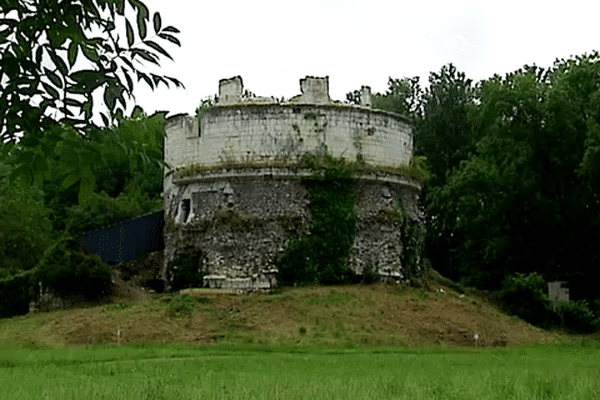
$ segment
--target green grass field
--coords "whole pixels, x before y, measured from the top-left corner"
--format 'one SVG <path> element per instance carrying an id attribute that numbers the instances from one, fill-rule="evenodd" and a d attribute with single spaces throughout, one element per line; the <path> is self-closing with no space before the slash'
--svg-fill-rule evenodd
<path id="1" fill-rule="evenodd" d="M 588 340 L 576 343 L 498 348 L 446 348 L 328 347 L 298 347 L 203 345 L 113 345 L 73 346 L 61 348 L 17 348 L 0 350 L 0 381 L 1 399 L 316 399 L 600 399 L 600 342 Z"/>

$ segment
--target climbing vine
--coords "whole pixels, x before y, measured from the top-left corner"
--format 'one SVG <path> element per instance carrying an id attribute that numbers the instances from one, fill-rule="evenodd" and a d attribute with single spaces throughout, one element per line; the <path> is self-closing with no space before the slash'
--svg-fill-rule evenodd
<path id="1" fill-rule="evenodd" d="M 422 258 L 424 250 L 424 244 L 425 234 L 424 227 L 417 221 L 410 218 L 404 207 L 403 200 L 399 199 L 398 203 L 400 228 L 403 247 L 400 258 L 401 263 L 405 276 L 410 277 L 416 277 L 420 275 L 422 271 Z"/>
<path id="2" fill-rule="evenodd" d="M 309 235 L 292 237 L 278 263 L 280 283 L 284 285 L 301 285 L 317 283 L 324 284 L 335 284 L 346 283 L 354 279 L 354 274 L 347 265 L 346 259 L 352 249 L 356 233 L 355 192 L 355 181 L 352 170 L 347 167 L 344 159 L 336 159 L 325 151 L 322 155 L 307 154 L 303 161 L 313 172 L 312 176 L 303 181 L 310 195 L 310 205 L 313 218 L 313 224 Z"/>
<path id="3" fill-rule="evenodd" d="M 314 222 L 309 235 L 292 235 L 283 254 L 278 261 L 280 283 L 284 285 L 329 284 L 349 283 L 354 280 L 355 274 L 347 265 L 347 257 L 351 252 L 356 234 L 355 189 L 354 164 L 333 157 L 326 149 L 316 154 L 306 153 L 301 161 L 301 165 L 312 170 L 313 174 L 303 182 L 310 195 L 310 207 Z M 388 221 L 397 221 L 400 227 L 403 249 L 400 258 L 405 277 L 418 277 L 422 271 L 422 259 L 424 247 L 424 228 L 419 222 L 410 218 L 400 198 L 397 206 L 379 213 L 378 219 Z"/>

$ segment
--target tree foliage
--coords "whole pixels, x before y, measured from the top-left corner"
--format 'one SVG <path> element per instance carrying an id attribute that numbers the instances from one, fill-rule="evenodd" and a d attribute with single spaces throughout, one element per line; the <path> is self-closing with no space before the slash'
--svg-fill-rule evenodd
<path id="1" fill-rule="evenodd" d="M 410 115 L 414 120 L 416 158 L 427 159 L 431 175 L 420 197 L 427 214 L 427 254 L 434 268 L 456 281 L 481 288 L 498 289 L 506 277 L 539 271 L 546 280 L 569 280 L 572 295 L 587 299 L 593 304 L 593 287 L 585 277 L 594 273 L 600 256 L 597 246 L 600 234 L 600 55 L 594 52 L 557 61 L 549 68 L 526 66 L 504 76 L 497 75 L 475 84 L 451 64 L 444 66 L 436 73 L 431 73 L 428 87 L 417 91 L 415 79 L 390 79 L 388 92 L 373 96 L 373 107 Z M 359 91 L 347 95 L 349 101 L 360 102 Z"/>
<path id="2" fill-rule="evenodd" d="M 384 93 L 375 93 L 372 97 L 372 107 L 375 108 L 394 112 L 407 117 L 414 118 L 420 115 L 420 110 L 423 94 L 419 82 L 419 77 L 396 79 L 390 77 L 388 81 L 388 90 Z"/>
<path id="3" fill-rule="evenodd" d="M 419 77 L 396 79 L 389 76 L 388 85 L 388 90 L 384 93 L 373 93 L 371 97 L 372 108 L 380 109 L 397 113 L 404 116 L 413 118 L 420 114 L 422 91 L 419 82 Z M 361 101 L 361 93 L 358 89 L 346 94 L 346 98 L 349 103 L 358 105 Z"/>
<path id="4" fill-rule="evenodd" d="M 518 273 L 506 277 L 503 282 L 500 298 L 502 303 L 506 310 L 512 314 L 520 317 L 530 323 L 540 326 L 547 325 L 551 322 L 550 303 L 547 294 L 547 286 L 543 276 L 536 273 L 524 274 Z"/>
<path id="5" fill-rule="evenodd" d="M 473 152 L 453 170 L 448 170 L 446 183 L 432 187 L 428 195 L 429 214 L 436 218 L 438 236 L 431 239 L 443 244 L 450 235 L 451 246 L 436 246 L 438 266 L 452 278 L 480 287 L 495 288 L 509 274 L 542 271 L 547 280 L 560 279 L 576 280 L 593 272 L 595 262 L 600 254 L 597 249 L 598 231 L 598 177 L 594 165 L 598 162 L 595 150 L 597 129 L 599 120 L 600 58 L 594 53 L 567 60 L 557 60 L 552 68 L 545 70 L 535 66 L 527 66 L 504 77 L 496 76 L 478 84 L 475 111 L 467 117 L 473 128 Z M 577 263 L 575 259 L 587 261 Z"/>
<path id="6" fill-rule="evenodd" d="M 5 160 L 0 159 L 0 279 L 12 273 L 33 268 L 52 241 L 52 227 L 50 221 L 50 210 L 44 206 L 43 193 L 38 190 L 25 191 L 18 183 L 11 184 L 7 177 L 12 169 Z"/>
<path id="7" fill-rule="evenodd" d="M 469 114 L 473 106 L 474 91 L 471 80 L 466 78 L 465 74 L 459 71 L 451 64 L 442 67 L 439 73 L 430 73 L 429 87 L 425 89 L 421 101 L 420 107 L 421 112 L 415 124 L 415 147 L 416 153 L 427 157 L 432 176 L 431 185 L 438 186 L 443 184 L 447 174 L 452 172 L 462 160 L 466 159 L 472 147 L 471 128 Z"/>
<path id="8" fill-rule="evenodd" d="M 46 251 L 34 274 L 34 279 L 42 284 L 42 288 L 49 289 L 64 299 L 72 295 L 80 295 L 88 299 L 95 300 L 100 298 L 109 291 L 111 280 L 111 268 L 103 262 L 100 257 L 85 250 L 82 244 L 72 238 L 67 237 L 58 241 Z"/>
<path id="9" fill-rule="evenodd" d="M 63 140 L 72 140 L 78 144 L 69 146 L 70 152 L 63 154 L 60 145 L 57 156 L 48 160 L 50 175 L 43 185 L 46 203 L 52 210 L 53 227 L 58 230 L 67 230 L 73 235 L 85 230 L 101 228 L 118 222 L 122 219 L 130 218 L 160 209 L 162 205 L 161 193 L 164 174 L 162 156 L 164 128 L 164 113 L 157 113 L 148 117 L 138 108 L 134 118 L 119 119 L 118 124 L 110 129 L 104 129 L 82 139 L 73 132 L 68 130 L 63 131 Z M 93 178 L 85 201 L 77 194 L 81 192 L 74 178 L 73 159 L 90 157 L 89 172 Z"/>
<path id="10" fill-rule="evenodd" d="M 11 182 L 8 178 L 14 168 L 14 154 L 11 150 L 15 145 L 4 145 L 0 154 L 0 278 L 22 270 L 29 270 L 37 264 L 46 250 L 56 239 L 64 234 L 77 235 L 85 231 L 110 226 L 120 221 L 160 210 L 162 206 L 161 192 L 164 173 L 162 162 L 162 137 L 164 133 L 164 113 L 157 113 L 149 117 L 138 110 L 135 118 L 122 119 L 116 126 L 82 138 L 70 129 L 63 129 L 54 157 L 46 159 L 48 176 L 40 186 L 25 187 L 18 179 Z M 80 202 L 79 189 L 73 180 L 70 186 L 63 184 L 71 172 L 73 158 L 95 157 L 88 164 L 97 184 L 93 187 L 86 202 Z M 45 137 L 39 145 L 45 145 Z M 73 141 L 65 147 L 65 141 Z"/>
<path id="11" fill-rule="evenodd" d="M 2 3 L 0 14 L 0 135 L 4 143 L 18 143 L 15 174 L 22 177 L 25 182 L 38 184 L 49 177 L 49 167 L 46 160 L 60 154 L 72 154 L 70 165 L 71 173 L 65 175 L 65 187 L 79 182 L 80 197 L 88 198 L 95 185 L 92 167 L 100 156 L 92 153 L 82 156 L 80 151 L 82 138 L 95 128 L 94 117 L 101 116 L 104 126 L 109 125 L 115 116 L 123 116 L 129 103 L 133 98 L 134 82 L 143 81 L 153 89 L 159 84 L 183 86 L 177 79 L 144 71 L 146 65 L 158 65 L 161 57 L 172 58 L 158 42 L 165 42 L 181 45 L 175 35 L 180 31 L 171 26 L 164 26 L 159 13 L 152 14 L 140 0 L 38 0 L 32 1 L 14 0 Z M 103 104 L 94 103 L 98 98 L 97 93 L 102 95 Z M 149 34 L 148 24 L 152 26 L 153 36 Z M 66 128 L 70 133 L 67 137 L 63 136 Z"/>

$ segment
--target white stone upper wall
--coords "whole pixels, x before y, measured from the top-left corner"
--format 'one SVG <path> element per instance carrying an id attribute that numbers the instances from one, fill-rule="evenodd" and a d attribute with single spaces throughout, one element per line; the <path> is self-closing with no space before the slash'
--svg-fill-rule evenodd
<path id="1" fill-rule="evenodd" d="M 268 164 L 274 162 L 294 162 L 305 153 L 320 151 L 324 146 L 336 157 L 343 157 L 349 160 L 356 160 L 360 157 L 369 164 L 394 167 L 408 164 L 412 155 L 413 145 L 412 126 L 407 120 L 396 114 L 370 108 L 370 90 L 367 86 L 361 89 L 361 106 L 344 105 L 329 98 L 328 89 L 328 78 L 306 77 L 300 81 L 302 94 L 292 98 L 286 103 L 279 103 L 275 100 L 242 98 L 243 88 L 242 78 L 237 77 L 221 80 L 218 106 L 205 112 L 200 123 L 193 116 L 179 115 L 168 119 L 166 124 L 165 161 L 175 169 L 198 163 L 208 167 L 237 163 Z"/>
<path id="2" fill-rule="evenodd" d="M 214 166 L 224 163 L 267 163 L 275 161 L 287 161 L 292 162 L 306 152 L 316 152 L 325 146 L 334 156 L 354 160 L 361 154 L 364 161 L 372 165 L 392 166 L 407 165 L 412 155 L 413 145 L 412 126 L 400 117 L 386 112 L 351 106 L 292 104 L 250 104 L 218 107 L 205 112 L 200 125 L 195 117 L 181 115 L 170 118 L 166 123 L 165 161 L 175 169 L 195 164 Z"/>

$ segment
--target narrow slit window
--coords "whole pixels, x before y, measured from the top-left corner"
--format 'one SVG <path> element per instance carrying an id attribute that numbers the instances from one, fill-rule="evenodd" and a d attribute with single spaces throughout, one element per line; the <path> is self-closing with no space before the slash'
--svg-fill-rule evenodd
<path id="1" fill-rule="evenodd" d="M 182 202 L 182 213 L 183 211 L 182 220 L 185 224 L 186 223 L 190 214 L 191 206 L 191 200 L 189 199 L 183 199 Z"/>

